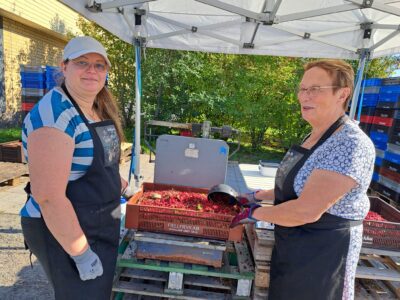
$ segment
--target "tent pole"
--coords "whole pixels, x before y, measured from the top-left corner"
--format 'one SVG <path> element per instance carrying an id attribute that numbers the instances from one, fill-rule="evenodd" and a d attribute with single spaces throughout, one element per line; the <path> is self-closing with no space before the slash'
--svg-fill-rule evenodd
<path id="1" fill-rule="evenodd" d="M 141 146 L 140 142 L 141 138 L 141 127 L 140 129 L 141 121 L 141 43 L 135 43 L 135 92 L 136 96 L 135 101 L 135 134 L 134 143 L 135 155 L 134 157 L 135 161 L 134 166 L 135 166 L 134 170 L 134 174 L 135 184 L 134 189 L 135 191 L 139 189 L 141 184 L 140 165 L 140 158 Z"/>
<path id="2" fill-rule="evenodd" d="M 354 120 L 355 115 L 358 102 L 358 99 L 362 80 L 366 61 L 368 58 L 369 54 L 369 50 L 367 49 L 362 49 L 360 56 L 360 59 L 357 72 L 356 80 L 356 84 L 353 93 L 353 98 L 352 96 L 350 111 L 349 116 L 351 120 Z"/>

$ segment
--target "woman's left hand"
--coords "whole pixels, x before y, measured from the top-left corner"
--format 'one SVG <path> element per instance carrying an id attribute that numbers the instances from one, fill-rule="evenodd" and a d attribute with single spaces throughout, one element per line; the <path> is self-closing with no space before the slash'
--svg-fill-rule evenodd
<path id="1" fill-rule="evenodd" d="M 261 207 L 261 205 L 254 203 L 251 204 L 249 204 L 247 208 L 246 208 L 234 217 L 230 225 L 230 228 L 233 228 L 241 224 L 256 223 L 254 222 L 260 221 L 252 217 L 253 213 L 257 208 Z"/>

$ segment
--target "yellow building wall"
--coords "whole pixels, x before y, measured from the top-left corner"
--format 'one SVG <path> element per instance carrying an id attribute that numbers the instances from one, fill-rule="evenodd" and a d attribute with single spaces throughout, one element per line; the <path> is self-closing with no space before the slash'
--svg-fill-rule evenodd
<path id="1" fill-rule="evenodd" d="M 1 35 L 3 39 L 2 43 L 3 57 L 0 57 L 0 65 L 3 64 L 4 86 L 3 97 L 0 101 L 0 127 L 10 121 L 13 124 L 18 124 L 21 120 L 18 113 L 21 109 L 21 95 L 20 70 L 20 64 L 29 65 L 58 65 L 62 57 L 62 51 L 68 40 L 68 36 L 82 34 L 76 25 L 79 15 L 69 8 L 55 0 L 0 0 L 0 16 L 3 26 Z"/>
<path id="2" fill-rule="evenodd" d="M 0 0 L 0 13 L 9 18 L 14 16 L 33 23 L 32 26 L 39 26 L 43 28 L 63 34 L 68 32 L 79 33 L 76 23 L 79 15 L 68 7 L 56 0 Z"/>
<path id="3" fill-rule="evenodd" d="M 29 27 L 12 20 L 4 18 L 3 23 L 4 70 L 6 107 L 6 112 L 10 113 L 21 110 L 21 104 L 20 64 L 37 66 L 42 65 L 58 65 L 62 57 L 62 50 L 67 42 L 45 34 L 40 31 Z"/>

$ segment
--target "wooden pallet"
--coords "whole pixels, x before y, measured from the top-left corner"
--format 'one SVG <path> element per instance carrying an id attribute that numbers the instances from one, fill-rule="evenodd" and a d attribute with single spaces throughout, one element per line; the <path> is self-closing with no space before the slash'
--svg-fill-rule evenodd
<path id="1" fill-rule="evenodd" d="M 255 228 L 255 225 L 251 224 L 247 224 L 245 228 L 247 239 L 250 246 L 251 252 L 254 260 L 255 270 L 255 279 L 254 284 L 255 288 L 264 289 L 269 287 L 270 262 L 274 243 L 274 236 L 273 231 L 264 229 Z"/>
<path id="2" fill-rule="evenodd" d="M 27 165 L 22 163 L 0 162 L 0 185 L 7 185 L 14 186 L 20 183 L 20 177 L 29 174 L 28 166 Z"/>
<path id="3" fill-rule="evenodd" d="M 117 275 L 114 280 L 113 289 L 115 299 L 123 299 L 127 295 L 138 295 L 163 298 L 184 299 L 249 299 L 253 282 L 255 275 L 251 257 L 247 245 L 243 242 L 237 243 L 227 242 L 226 250 L 223 255 L 223 266 L 219 268 L 209 266 L 150 259 L 138 259 L 136 256 L 137 244 L 132 233 L 130 231 L 121 244 L 119 251 L 120 253 L 117 263 Z"/>
<path id="4" fill-rule="evenodd" d="M 378 296 L 382 298 L 384 296 L 388 299 L 400 299 L 400 253 L 396 251 L 392 251 L 367 248 L 362 248 L 358 268 L 357 266 L 356 278 L 358 278 L 358 282 L 363 286 L 367 293 L 375 297 Z"/>

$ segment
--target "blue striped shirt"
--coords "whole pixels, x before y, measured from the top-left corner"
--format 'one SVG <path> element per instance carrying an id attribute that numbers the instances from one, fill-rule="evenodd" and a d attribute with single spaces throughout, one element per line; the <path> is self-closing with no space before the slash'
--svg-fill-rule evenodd
<path id="1" fill-rule="evenodd" d="M 48 92 L 32 109 L 29 114 L 25 117 L 22 127 L 22 141 L 24 154 L 27 162 L 29 162 L 27 150 L 27 137 L 34 131 L 43 127 L 55 128 L 66 134 L 74 140 L 75 144 L 70 172 L 68 180 L 72 181 L 76 180 L 84 175 L 93 161 L 93 141 L 88 128 L 72 103 L 64 93 L 61 88 L 57 87 Z M 41 218 L 40 208 L 36 201 L 31 196 L 20 212 L 20 216 Z"/>

